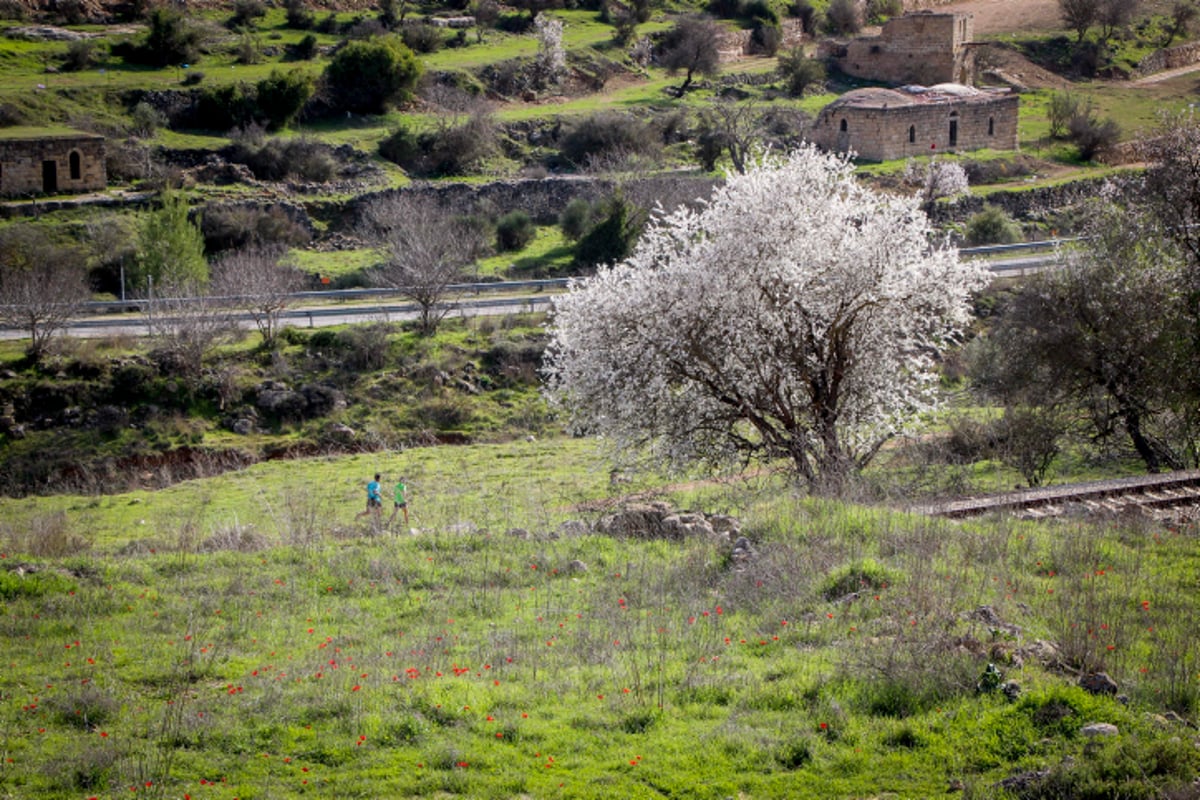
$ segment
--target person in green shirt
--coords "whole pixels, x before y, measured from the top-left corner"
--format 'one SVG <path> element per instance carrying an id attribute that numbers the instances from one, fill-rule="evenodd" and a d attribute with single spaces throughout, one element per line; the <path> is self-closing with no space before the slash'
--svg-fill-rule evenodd
<path id="1" fill-rule="evenodd" d="M 389 527 L 395 518 L 397 511 L 403 511 L 404 518 L 406 527 L 409 523 L 409 516 L 407 506 L 406 493 L 407 489 L 404 478 L 400 477 L 394 487 L 394 505 L 392 514 L 388 522 Z"/>

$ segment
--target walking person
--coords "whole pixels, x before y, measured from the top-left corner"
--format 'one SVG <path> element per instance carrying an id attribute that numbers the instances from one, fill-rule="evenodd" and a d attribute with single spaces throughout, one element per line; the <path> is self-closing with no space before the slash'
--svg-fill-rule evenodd
<path id="1" fill-rule="evenodd" d="M 394 488 L 394 505 L 393 510 L 388 522 L 388 526 L 390 527 L 395 518 L 398 511 L 403 511 L 404 523 L 406 527 L 409 525 L 409 516 L 407 506 L 406 494 L 407 490 L 404 477 L 402 475 L 397 481 Z"/>
<path id="2" fill-rule="evenodd" d="M 381 475 L 376 473 L 373 480 L 369 482 L 366 487 L 367 497 L 365 510 L 356 514 L 356 520 L 368 515 L 374 514 L 376 525 L 380 521 L 382 508 L 381 485 Z"/>

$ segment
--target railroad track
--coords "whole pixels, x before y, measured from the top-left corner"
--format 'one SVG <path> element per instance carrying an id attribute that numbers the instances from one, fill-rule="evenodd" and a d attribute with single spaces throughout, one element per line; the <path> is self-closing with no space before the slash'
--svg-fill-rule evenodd
<path id="1" fill-rule="evenodd" d="M 1200 469 L 1162 474 L 1089 482 L 1021 491 L 920 506 L 913 510 L 932 516 L 962 518 L 993 513 L 1005 513 L 1024 518 L 1037 519 L 1069 514 L 1090 514 L 1113 515 L 1139 513 L 1159 519 L 1174 521 L 1188 521 L 1200 519 Z"/>

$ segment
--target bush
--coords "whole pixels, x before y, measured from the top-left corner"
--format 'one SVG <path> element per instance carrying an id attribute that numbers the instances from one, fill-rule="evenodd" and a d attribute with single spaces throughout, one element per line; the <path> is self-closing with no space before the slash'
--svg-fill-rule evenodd
<path id="1" fill-rule="evenodd" d="M 213 86 L 202 90 L 197 98 L 195 109 L 195 117 L 198 123 L 210 130 L 223 131 L 248 125 L 255 121 L 257 114 L 257 105 L 253 87 L 242 84 L 229 84 L 222 86 Z"/>
<path id="2" fill-rule="evenodd" d="M 168 7 L 156 7 L 150 13 L 148 20 L 149 29 L 144 40 L 127 54 L 127 58 L 141 63 L 162 67 L 194 62 L 199 57 L 200 31 L 180 12 Z"/>
<path id="3" fill-rule="evenodd" d="M 136 105 L 131 113 L 132 121 L 131 132 L 141 137 L 149 137 L 154 135 L 158 128 L 166 123 L 165 115 L 149 103 L 143 100 Z"/>
<path id="4" fill-rule="evenodd" d="M 645 216 L 637 212 L 630 203 L 619 195 L 611 198 L 599 209 L 594 209 L 592 214 L 601 218 L 576 244 L 574 260 L 578 266 L 587 267 L 620 262 L 630 255 L 643 226 Z"/>
<path id="5" fill-rule="evenodd" d="M 741 16 L 754 20 L 761 20 L 773 24 L 778 25 L 779 21 L 779 15 L 767 0 L 747 0 L 741 7 L 739 12 Z"/>
<path id="6" fill-rule="evenodd" d="M 797 0 L 789 10 L 790 14 L 794 17 L 800 20 L 803 32 L 810 36 L 815 34 L 819 26 L 820 16 L 817 10 L 809 0 Z"/>
<path id="7" fill-rule="evenodd" d="M 254 28 L 257 20 L 265 16 L 266 8 L 261 0 L 234 0 L 233 7 L 233 15 L 227 23 L 228 27 L 233 29 Z"/>
<path id="8" fill-rule="evenodd" d="M 1071 118 L 1068 124 L 1068 139 L 1076 146 L 1080 160 L 1090 161 L 1101 151 L 1114 145 L 1120 139 L 1120 127 L 1113 119 L 1101 119 L 1096 115 L 1092 106 L 1089 104 L 1078 110 Z"/>
<path id="9" fill-rule="evenodd" d="M 574 124 L 560 144 L 560 154 L 571 163 L 580 166 L 587 166 L 602 162 L 607 158 L 622 157 L 637 154 L 656 154 L 660 147 L 660 138 L 654 128 L 638 120 L 631 115 L 612 111 L 601 111 L 586 117 Z"/>
<path id="10" fill-rule="evenodd" d="M 575 198 L 569 202 L 560 214 L 558 222 L 564 236 L 571 241 L 577 241 L 585 234 L 592 219 L 593 211 L 590 203 L 580 198 Z"/>
<path id="11" fill-rule="evenodd" d="M 225 153 L 229 159 L 247 165 L 257 178 L 264 180 L 282 180 L 286 178 L 296 178 L 313 182 L 326 182 L 336 174 L 336 164 L 330 154 L 328 146 L 308 137 L 301 137 L 293 139 L 271 139 L 260 146 L 244 143 L 234 144 Z"/>
<path id="12" fill-rule="evenodd" d="M 825 22 L 826 28 L 830 34 L 837 36 L 853 35 L 859 32 L 861 25 L 856 5 L 853 0 L 831 0 L 826 12 Z"/>
<path id="13" fill-rule="evenodd" d="M 315 25 L 315 16 L 304 0 L 286 0 L 285 4 L 286 16 L 286 23 L 289 28 L 300 30 L 309 30 Z"/>
<path id="14" fill-rule="evenodd" d="M 88 39 L 80 39 L 69 43 L 61 66 L 62 70 L 67 72 L 84 71 L 94 66 L 100 58 L 101 51 L 94 40 Z"/>
<path id="15" fill-rule="evenodd" d="M 400 127 L 379 145 L 379 153 L 411 174 L 427 177 L 438 177 L 469 174 L 497 151 L 497 137 L 495 125 L 488 114 L 476 114 L 460 125 L 418 134 L 406 126 Z"/>
<path id="16" fill-rule="evenodd" d="M 809 87 L 822 85 L 826 77 L 826 71 L 823 63 L 816 59 L 806 57 L 803 48 L 797 47 L 779 57 L 778 64 L 779 73 L 785 84 L 787 93 L 793 97 L 802 97 Z"/>
<path id="17" fill-rule="evenodd" d="M 825 600 L 835 601 L 852 593 L 866 589 L 877 590 L 885 587 L 894 581 L 894 577 L 888 569 L 872 559 L 865 559 L 841 567 L 829 573 L 822 585 L 821 594 Z"/>
<path id="18" fill-rule="evenodd" d="M 497 249 L 502 252 L 508 252 L 519 251 L 528 245 L 533 239 L 536 233 L 536 228 L 528 214 L 523 211 L 518 210 L 507 213 L 496 222 L 496 235 Z"/>
<path id="19" fill-rule="evenodd" d="M 315 82 L 312 76 L 305 72 L 295 69 L 287 70 L 273 69 L 269 76 L 258 83 L 256 88 L 258 116 L 266 121 L 268 129 L 272 130 L 287 126 L 296 118 L 313 93 Z"/>
<path id="20" fill-rule="evenodd" d="M 751 35 L 751 42 L 756 52 L 770 57 L 775 56 L 782 42 L 783 37 L 782 30 L 778 23 L 763 19 L 756 19 Z"/>
<path id="21" fill-rule="evenodd" d="M 183 80 L 181 82 L 184 87 L 197 85 L 202 82 L 205 77 L 205 72 L 198 70 L 190 70 L 185 73 Z"/>
<path id="22" fill-rule="evenodd" d="M 443 47 L 444 41 L 440 29 L 426 23 L 404 25 L 401 36 L 404 44 L 416 53 L 427 54 L 436 52 Z"/>
<path id="23" fill-rule="evenodd" d="M 995 244 L 1010 244 L 1020 241 L 1022 237 L 1020 226 L 1001 208 L 986 203 L 983 209 L 968 220 L 966 228 L 966 241 L 968 245 L 977 246 Z"/>
<path id="24" fill-rule="evenodd" d="M 289 49 L 289 56 L 297 60 L 311 60 L 316 56 L 319 50 L 319 45 L 316 36 L 310 33 L 305 35 L 298 43 Z"/>
<path id="25" fill-rule="evenodd" d="M 1064 139 L 1067 135 L 1069 123 L 1078 113 L 1080 105 L 1078 98 L 1069 92 L 1054 92 L 1051 96 L 1047 106 L 1047 120 L 1049 127 L 1049 135 L 1055 139 Z"/>
<path id="26" fill-rule="evenodd" d="M 210 254 L 246 247 L 253 244 L 261 245 L 280 244 L 288 246 L 302 246 L 310 240 L 311 236 L 307 228 L 296 221 L 278 206 L 263 207 L 248 205 L 211 205 L 206 207 L 201 217 L 201 230 L 205 240 L 205 250 Z"/>
<path id="27" fill-rule="evenodd" d="M 258 38 L 248 31 L 245 31 L 239 38 L 238 42 L 233 51 L 235 55 L 237 63 L 244 65 L 251 65 L 260 63 L 263 58 Z"/>
<path id="28" fill-rule="evenodd" d="M 337 51 L 324 74 L 335 107 L 358 113 L 383 113 L 390 105 L 409 101 L 422 71 L 420 63 L 409 48 L 392 35 L 364 41 L 353 41 Z"/>
<path id="29" fill-rule="evenodd" d="M 902 0 L 868 0 L 866 7 L 866 18 L 873 23 L 880 23 L 890 18 L 902 15 L 904 13 L 904 9 Z"/>

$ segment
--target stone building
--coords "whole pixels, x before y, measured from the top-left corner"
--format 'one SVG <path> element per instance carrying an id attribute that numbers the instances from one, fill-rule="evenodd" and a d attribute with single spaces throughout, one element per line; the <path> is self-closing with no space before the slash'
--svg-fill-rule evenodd
<path id="1" fill-rule="evenodd" d="M 846 75 L 895 84 L 919 84 L 930 85 L 952 82 L 971 84 L 974 78 L 974 59 L 970 44 L 973 38 L 973 17 L 969 14 L 923 12 L 893 18 L 885 23 L 879 36 L 856 38 L 847 42 L 828 42 L 822 45 L 821 53 Z"/>
<path id="2" fill-rule="evenodd" d="M 853 151 L 860 158 L 879 161 L 948 152 L 982 149 L 1012 150 L 1018 148 L 1018 96 L 1005 90 L 985 90 L 952 83 L 927 87 L 912 85 L 897 89 L 867 88 L 850 91 L 824 108 L 814 123 L 810 139 L 824 149 L 837 152 Z"/>
<path id="3" fill-rule="evenodd" d="M 105 141 L 102 136 L 64 129 L 52 130 L 19 128 L 0 128 L 0 196 L 48 195 L 103 190 L 107 184 L 105 157 Z"/>

